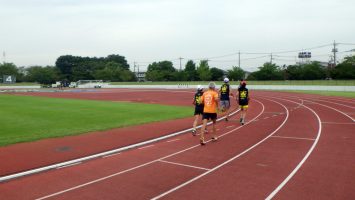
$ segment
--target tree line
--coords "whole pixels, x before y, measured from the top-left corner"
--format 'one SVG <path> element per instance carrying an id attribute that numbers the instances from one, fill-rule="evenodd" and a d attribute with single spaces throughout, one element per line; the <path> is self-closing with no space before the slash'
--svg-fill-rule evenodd
<path id="1" fill-rule="evenodd" d="M 233 66 L 228 70 L 224 70 L 214 67 L 209 66 L 208 60 L 201 60 L 198 64 L 191 60 L 187 62 L 183 70 L 177 70 L 171 61 L 162 61 L 149 64 L 146 74 L 146 80 L 151 81 L 215 81 L 222 80 L 226 76 L 232 80 L 239 80 L 245 78 L 246 72 L 249 80 L 317 80 L 329 78 L 336 79 L 355 79 L 355 56 L 348 56 L 340 63 L 334 67 L 323 67 L 320 62 L 313 62 L 302 64 L 283 66 L 279 66 L 272 63 L 266 63 L 258 68 L 258 70 L 250 74 L 239 67 Z M 131 71 L 127 62 L 124 56 L 116 55 L 110 55 L 106 57 L 84 57 L 68 55 L 58 57 L 54 66 L 44 66 L 18 67 L 11 63 L 6 63 L 0 64 L 0 78 L 4 75 L 15 75 L 17 82 L 35 82 L 43 84 L 50 84 L 60 80 L 64 80 L 68 82 L 82 80 L 103 80 L 115 82 L 122 82 L 137 81 L 135 74 Z"/>

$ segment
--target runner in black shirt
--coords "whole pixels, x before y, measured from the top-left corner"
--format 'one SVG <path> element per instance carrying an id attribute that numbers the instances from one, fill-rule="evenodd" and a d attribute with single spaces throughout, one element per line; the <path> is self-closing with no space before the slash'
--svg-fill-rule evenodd
<path id="1" fill-rule="evenodd" d="M 247 88 L 246 87 L 246 83 L 247 82 L 243 81 L 238 89 L 238 102 L 240 106 L 241 112 L 240 122 L 243 126 L 245 122 L 245 118 L 248 107 L 249 99 L 249 92 Z"/>
<path id="2" fill-rule="evenodd" d="M 228 96 L 233 96 L 233 95 L 230 91 L 229 79 L 227 78 L 225 78 L 223 83 L 220 89 L 220 107 L 222 112 L 227 112 L 225 120 L 228 121 L 230 105 L 230 97 Z"/>
<path id="3" fill-rule="evenodd" d="M 201 96 L 203 95 L 203 87 L 200 85 L 197 86 L 197 91 L 194 96 L 193 103 L 195 106 L 194 116 L 195 118 L 193 124 L 193 126 L 192 135 L 196 136 L 196 128 L 199 116 L 201 115 L 202 117 L 204 106 L 201 100 Z"/>

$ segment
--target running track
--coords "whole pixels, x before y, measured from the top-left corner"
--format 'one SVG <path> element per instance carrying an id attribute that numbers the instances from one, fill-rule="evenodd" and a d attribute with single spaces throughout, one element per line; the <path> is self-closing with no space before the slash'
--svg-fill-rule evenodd
<path id="1" fill-rule="evenodd" d="M 233 116 L 231 122 L 220 121 L 217 126 L 220 139 L 216 142 L 210 142 L 205 146 L 199 146 L 197 137 L 186 134 L 109 156 L 70 166 L 0 183 L 0 199 L 355 199 L 355 141 L 354 134 L 355 100 L 351 99 L 300 94 L 269 92 L 253 92 L 251 105 L 247 116 L 248 122 L 243 126 L 238 125 L 238 116 Z M 179 92 L 191 95 L 191 91 Z M 152 103 L 158 101 L 153 99 Z"/>

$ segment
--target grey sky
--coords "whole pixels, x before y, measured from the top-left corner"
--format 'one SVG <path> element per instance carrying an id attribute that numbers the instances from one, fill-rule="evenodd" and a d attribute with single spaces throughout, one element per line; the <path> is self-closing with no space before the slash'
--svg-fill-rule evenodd
<path id="1" fill-rule="evenodd" d="M 138 62 L 142 71 L 151 61 L 172 60 L 176 68 L 180 67 L 178 57 L 183 56 L 182 65 L 189 59 L 199 59 L 210 58 L 210 66 L 225 69 L 238 65 L 238 57 L 237 52 L 241 51 L 241 67 L 252 71 L 265 62 L 270 61 L 270 56 L 266 54 L 244 54 L 258 52 L 267 53 L 303 49 L 331 44 L 334 40 L 340 43 L 347 43 L 338 46 L 340 58 L 351 53 L 346 51 L 355 48 L 355 29 L 355 0 L 214 0 L 64 0 L 0 0 L 0 52 L 6 51 L 6 61 L 20 66 L 43 65 L 54 65 L 57 58 L 61 55 L 94 56 L 101 57 L 111 54 L 119 54 L 125 56 L 132 68 L 134 61 Z M 273 53 L 276 64 L 291 64 L 295 63 L 297 52 L 289 53 Z M 332 47 L 331 45 L 311 50 L 314 60 L 328 61 Z M 218 57 L 230 54 L 235 54 L 230 56 Z M 256 59 L 249 58 L 264 57 Z"/>

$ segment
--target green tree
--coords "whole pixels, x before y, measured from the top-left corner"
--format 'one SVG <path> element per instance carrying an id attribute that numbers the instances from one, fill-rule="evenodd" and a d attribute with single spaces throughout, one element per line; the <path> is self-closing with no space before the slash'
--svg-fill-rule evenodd
<path id="1" fill-rule="evenodd" d="M 154 62 L 148 66 L 148 69 L 146 75 L 147 80 L 154 81 L 170 81 L 174 79 L 174 75 L 173 75 L 176 70 L 173 66 L 173 63 L 170 61 L 162 61 L 160 62 Z"/>
<path id="2" fill-rule="evenodd" d="M 259 67 L 259 70 L 251 74 L 251 77 L 253 77 L 257 80 L 281 80 L 283 79 L 283 75 L 282 71 L 276 64 L 266 63 L 261 67 Z"/>
<path id="3" fill-rule="evenodd" d="M 198 79 L 197 74 L 196 68 L 196 64 L 191 60 L 190 60 L 186 63 L 184 71 L 186 72 L 187 76 L 187 80 L 190 81 L 194 81 Z"/>
<path id="4" fill-rule="evenodd" d="M 3 75 L 11 75 L 18 76 L 19 74 L 18 68 L 12 63 L 3 63 L 5 64 L 0 64 L 0 76 L 2 79 Z"/>
<path id="5" fill-rule="evenodd" d="M 210 69 L 211 75 L 211 80 L 215 81 L 219 81 L 223 80 L 224 74 L 225 74 L 223 70 L 213 67 Z"/>
<path id="6" fill-rule="evenodd" d="M 231 70 L 228 70 L 228 71 L 227 75 L 230 80 L 239 80 L 244 79 L 245 75 L 245 71 L 241 68 L 239 67 L 233 66 Z"/>
<path id="7" fill-rule="evenodd" d="M 204 81 L 210 81 L 212 76 L 209 68 L 208 61 L 209 60 L 201 60 L 199 65 L 197 69 L 197 73 L 199 78 L 199 80 Z"/>
<path id="8" fill-rule="evenodd" d="M 333 69 L 331 71 L 331 77 L 334 79 L 355 79 L 355 56 L 349 56 L 345 57 L 343 62 L 339 64 Z"/>
<path id="9" fill-rule="evenodd" d="M 326 70 L 321 66 L 319 62 L 313 62 L 309 64 L 307 64 L 301 67 L 302 71 L 302 79 L 305 80 L 316 80 L 325 79 L 326 77 Z"/>
<path id="10" fill-rule="evenodd" d="M 33 66 L 28 68 L 27 69 L 27 73 L 26 80 L 28 80 L 30 82 L 37 82 L 41 84 L 48 84 L 55 83 L 58 79 L 59 81 L 59 72 L 57 68 L 49 66 L 45 67 L 37 66 Z"/>

